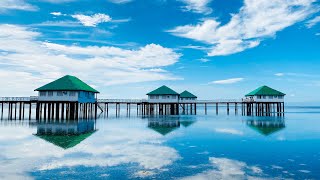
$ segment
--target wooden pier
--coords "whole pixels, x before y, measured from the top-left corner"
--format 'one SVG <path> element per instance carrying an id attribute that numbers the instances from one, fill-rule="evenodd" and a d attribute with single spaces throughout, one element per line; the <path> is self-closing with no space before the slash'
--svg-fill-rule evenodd
<path id="1" fill-rule="evenodd" d="M 97 118 L 98 108 L 98 103 L 86 103 L 70 102 L 48 101 L 38 101 L 37 97 L 4 97 L 0 98 L 1 114 L 1 119 L 4 119 L 5 109 L 7 110 L 7 119 L 12 120 L 22 120 L 27 119 L 31 120 L 33 116 L 37 120 L 51 121 L 52 120 L 68 120 L 89 119 L 93 119 Z"/>
<path id="2" fill-rule="evenodd" d="M 232 112 L 238 115 L 240 110 L 242 116 L 284 116 L 284 102 L 260 102 L 237 100 L 207 100 L 185 101 L 181 101 L 177 103 L 169 103 L 164 102 L 158 103 L 153 102 L 149 104 L 148 100 L 140 99 L 99 99 L 94 103 L 62 102 L 52 102 L 38 101 L 36 97 L 4 97 L 0 98 L 1 114 L 1 118 L 2 120 L 7 110 L 7 118 L 11 120 L 20 120 L 27 119 L 31 120 L 33 116 L 37 120 L 63 120 L 96 119 L 99 113 L 104 113 L 107 117 L 111 109 L 115 111 L 115 115 L 120 117 L 121 107 L 125 106 L 127 116 L 131 115 L 132 110 L 136 110 L 136 115 L 141 116 L 174 115 L 197 115 L 199 106 L 203 111 L 206 116 L 211 108 L 216 115 L 220 114 L 221 108 L 226 109 L 227 116 Z"/>

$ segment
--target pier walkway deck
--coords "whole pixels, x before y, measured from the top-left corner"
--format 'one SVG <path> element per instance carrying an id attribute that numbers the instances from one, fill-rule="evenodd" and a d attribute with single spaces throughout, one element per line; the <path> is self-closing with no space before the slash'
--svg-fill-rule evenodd
<path id="1" fill-rule="evenodd" d="M 126 106 L 127 114 L 131 114 L 132 106 L 136 109 L 137 115 L 177 115 L 182 114 L 197 115 L 197 106 L 202 106 L 206 115 L 209 108 L 214 108 L 217 114 L 219 114 L 219 107 L 224 107 L 229 115 L 231 108 L 234 108 L 234 113 L 238 114 L 240 106 L 242 115 L 251 116 L 283 116 L 284 112 L 284 102 L 257 102 L 246 99 L 224 99 L 202 100 L 182 100 L 175 102 L 169 101 L 167 102 L 163 101 L 159 102 L 149 101 L 146 99 L 97 99 L 95 105 L 89 105 L 85 103 L 80 103 L 74 107 L 71 104 L 75 102 L 46 102 L 38 101 L 38 96 L 31 96 L 29 97 L 0 97 L 1 118 L 3 115 L 4 109 L 8 107 L 8 117 L 15 119 L 24 119 L 25 104 L 30 107 L 25 108 L 29 110 L 29 120 L 31 117 L 32 110 L 35 106 L 37 118 L 45 117 L 48 115 L 51 119 L 55 115 L 58 119 L 67 116 L 70 118 L 78 118 L 83 116 L 87 118 L 97 117 L 97 111 L 99 108 L 101 112 L 108 114 L 109 112 L 109 106 L 114 106 L 116 111 L 117 117 L 120 113 L 120 107 Z M 64 107 L 66 104 L 66 110 Z"/>

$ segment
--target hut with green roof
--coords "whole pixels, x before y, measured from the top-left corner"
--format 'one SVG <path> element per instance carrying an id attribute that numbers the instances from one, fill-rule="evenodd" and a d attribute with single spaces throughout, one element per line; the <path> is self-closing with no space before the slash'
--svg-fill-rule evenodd
<path id="1" fill-rule="evenodd" d="M 197 100 L 197 96 L 196 96 L 188 91 L 186 90 L 181 93 L 180 94 L 180 101 L 196 101 Z"/>
<path id="2" fill-rule="evenodd" d="M 151 103 L 178 103 L 179 101 L 179 93 L 178 93 L 170 88 L 164 85 L 160 87 L 148 93 L 147 92 L 148 97 L 148 101 Z"/>
<path id="3" fill-rule="evenodd" d="M 246 99 L 247 100 L 257 102 L 284 102 L 284 96 L 287 95 L 279 91 L 274 89 L 267 86 L 262 86 L 245 95 Z"/>
<path id="4" fill-rule="evenodd" d="M 43 86 L 36 89 L 39 93 L 38 101 L 55 102 L 69 102 L 88 103 L 92 103 L 96 102 L 96 94 L 99 93 L 99 92 L 78 78 L 74 76 L 67 75 L 65 76 L 60 78 Z"/>

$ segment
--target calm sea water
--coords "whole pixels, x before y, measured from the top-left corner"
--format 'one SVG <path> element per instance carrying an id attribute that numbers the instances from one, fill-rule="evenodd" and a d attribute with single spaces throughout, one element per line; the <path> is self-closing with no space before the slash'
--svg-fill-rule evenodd
<path id="1" fill-rule="evenodd" d="M 137 117 L 134 110 L 128 118 L 124 111 L 118 119 L 111 112 L 108 118 L 102 116 L 95 121 L 74 121 L 55 123 L 38 123 L 34 121 L 0 121 L 0 179 L 258 179 L 320 179 L 320 107 L 288 107 L 284 118 L 272 117 L 250 117 L 230 115 L 226 115 L 222 109 L 217 117 L 212 107 L 206 116 L 203 111 L 199 108 L 197 116 Z M 63 135 L 68 131 L 69 135 Z"/>

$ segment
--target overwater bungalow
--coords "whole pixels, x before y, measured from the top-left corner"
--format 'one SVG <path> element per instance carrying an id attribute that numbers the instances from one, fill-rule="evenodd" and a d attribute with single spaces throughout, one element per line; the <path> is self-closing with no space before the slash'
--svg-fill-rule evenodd
<path id="1" fill-rule="evenodd" d="M 180 101 L 183 102 L 191 101 L 195 101 L 197 100 L 197 96 L 196 96 L 188 91 L 186 90 L 181 93 L 180 94 Z"/>
<path id="2" fill-rule="evenodd" d="M 181 95 L 170 88 L 164 85 L 152 91 L 147 94 L 148 96 L 148 102 L 153 103 L 178 103 L 179 101 L 179 95 Z"/>
<path id="3" fill-rule="evenodd" d="M 65 76 L 60 78 L 43 86 L 36 89 L 35 91 L 38 91 L 38 101 L 47 101 L 71 102 L 88 103 L 92 103 L 96 102 L 96 96 L 99 92 L 78 78 L 74 76 L 67 75 Z"/>
<path id="4" fill-rule="evenodd" d="M 271 88 L 267 86 L 262 86 L 245 95 L 246 99 L 245 99 L 246 101 L 263 102 L 284 102 L 284 96 L 287 95 L 277 90 Z"/>
<path id="5" fill-rule="evenodd" d="M 91 118 L 97 115 L 97 95 L 99 92 L 78 78 L 74 76 L 67 75 L 34 90 L 38 92 L 39 96 L 38 97 L 36 112 L 36 119 L 41 119 L 43 114 L 43 119 L 64 119 L 65 116 L 67 120 L 68 119 Z"/>

